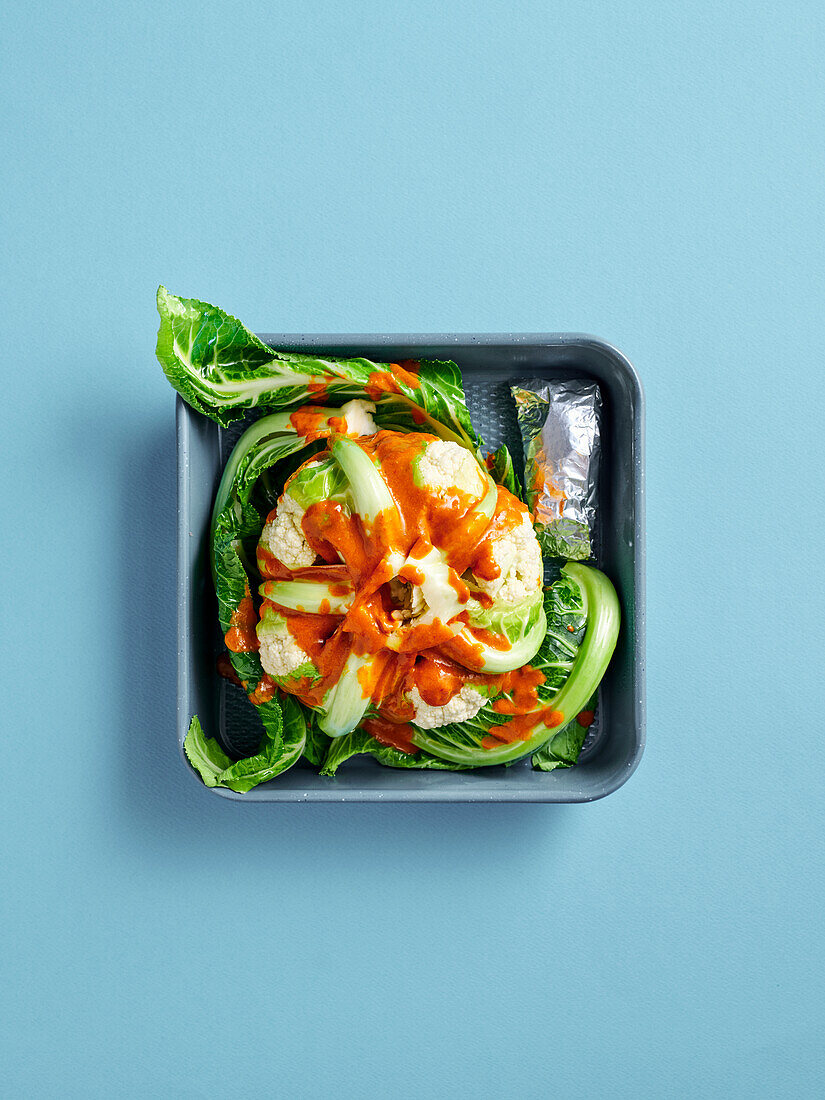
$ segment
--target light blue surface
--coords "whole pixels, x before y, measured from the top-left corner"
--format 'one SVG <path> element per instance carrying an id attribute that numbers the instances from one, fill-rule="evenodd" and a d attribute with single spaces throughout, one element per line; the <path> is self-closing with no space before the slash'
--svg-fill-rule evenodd
<path id="1" fill-rule="evenodd" d="M 4 423 L 2 727 L 4 732 L 1 1094 L 12 1097 L 816 1096 L 821 1086 L 823 987 L 822 478 L 823 7 L 818 3 L 325 3 L 220 5 L 13 3 L 3 32 L 7 142 L 2 160 Z M 156 282 L 234 310 L 254 329 L 299 331 L 586 330 L 615 342 L 639 368 L 648 396 L 649 725 L 645 760 L 626 788 L 593 806 L 237 806 L 199 791 L 182 769 L 174 746 L 174 398 L 153 358 Z"/>

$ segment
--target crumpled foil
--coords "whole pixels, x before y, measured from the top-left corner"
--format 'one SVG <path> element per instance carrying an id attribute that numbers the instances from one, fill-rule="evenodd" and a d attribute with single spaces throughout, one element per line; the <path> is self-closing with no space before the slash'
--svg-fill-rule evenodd
<path id="1" fill-rule="evenodd" d="M 524 448 L 525 474 L 525 495 L 544 556 L 585 561 L 592 556 L 596 514 L 596 493 L 601 450 L 600 423 L 601 397 L 598 385 L 594 381 L 576 378 L 560 380 L 530 379 L 511 386 Z"/>

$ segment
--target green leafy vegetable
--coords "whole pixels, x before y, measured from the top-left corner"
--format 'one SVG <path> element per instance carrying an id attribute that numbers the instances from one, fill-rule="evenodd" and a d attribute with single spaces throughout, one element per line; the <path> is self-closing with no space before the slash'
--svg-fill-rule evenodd
<path id="1" fill-rule="evenodd" d="M 538 690 L 540 704 L 566 718 L 578 715 L 601 681 L 616 644 L 620 618 L 618 599 L 611 583 L 599 570 L 576 563 L 569 563 L 562 568 L 563 579 L 549 590 L 548 598 L 557 604 L 549 609 L 554 621 L 533 664 L 549 678 Z M 488 703 L 471 722 L 450 725 L 427 731 L 417 730 L 411 739 L 417 746 L 436 756 L 471 766 L 487 766 L 507 763 L 534 752 L 548 741 L 548 729 L 540 715 L 524 740 L 484 749 L 482 742 L 502 719 Z M 584 635 L 579 645 L 575 645 L 577 605 L 584 609 L 586 616 Z"/>
<path id="2" fill-rule="evenodd" d="M 245 546 L 246 539 L 257 542 L 264 519 L 250 500 L 262 471 L 306 446 L 306 440 L 295 432 L 287 415 L 282 413 L 260 419 L 244 433 L 231 454 L 218 489 L 211 525 L 211 558 L 221 629 L 225 634 L 232 627 L 244 600 L 251 600 L 251 591 L 257 587 L 253 578 L 254 546 Z M 225 767 L 218 782 L 235 790 L 248 790 L 287 769 L 300 757 L 305 737 L 305 724 L 300 706 L 292 699 L 282 702 L 275 696 L 261 703 L 257 694 L 264 682 L 264 671 L 257 651 L 230 651 L 230 660 L 244 688 L 255 704 L 263 726 L 262 744 L 258 754 Z M 282 710 L 286 705 L 291 713 L 288 728 Z"/>
<path id="3" fill-rule="evenodd" d="M 512 629 L 517 632 L 508 649 L 502 649 L 477 639 L 465 627 L 458 635 L 468 646 L 472 647 L 477 655 L 477 670 L 483 673 L 493 675 L 515 670 L 529 663 L 539 648 L 544 635 L 545 626 L 543 610 L 538 604 L 538 615 L 530 622 L 520 623 L 516 620 L 509 620 Z"/>
<path id="4" fill-rule="evenodd" d="M 206 786 L 211 787 L 218 785 L 218 778 L 234 761 L 224 753 L 216 739 L 207 737 L 197 716 L 193 716 L 184 743 L 184 751 L 189 761 L 198 773 Z"/>
<path id="5" fill-rule="evenodd" d="M 482 463 L 482 469 L 485 475 L 487 483 L 487 489 L 483 498 L 474 508 L 475 513 L 485 516 L 488 520 L 492 519 L 495 513 L 498 497 L 496 485 Z"/>
<path id="6" fill-rule="evenodd" d="M 541 748 L 532 757 L 532 765 L 536 770 L 548 771 L 573 766 L 577 761 L 588 732 L 589 727 L 581 724 L 582 711 L 576 717 L 558 732 Z M 597 704 L 597 691 L 593 695 L 584 708 L 584 712 L 594 712 Z"/>
<path id="7" fill-rule="evenodd" d="M 307 446 L 307 440 L 295 432 L 286 413 L 265 417 L 254 423 L 240 438 L 228 460 L 218 489 L 211 522 L 211 550 L 213 577 L 218 598 L 221 629 L 226 632 L 230 627 L 233 614 L 252 589 L 250 559 L 254 561 L 254 553 L 244 548 L 244 539 L 257 541 L 264 519 L 251 502 L 251 496 L 260 475 L 267 467 Z M 232 653 L 233 664 L 242 680 L 246 678 L 236 664 Z"/>
<path id="8" fill-rule="evenodd" d="M 333 776 L 343 762 L 357 755 L 367 754 L 372 756 L 383 765 L 396 768 L 413 769 L 464 770 L 465 766 L 446 761 L 422 751 L 412 754 L 381 743 L 371 736 L 361 727 L 348 734 L 331 741 L 321 769 L 321 775 Z"/>
<path id="9" fill-rule="evenodd" d="M 397 383 L 401 392 L 378 398 L 375 420 L 383 428 L 394 428 L 407 431 L 431 433 L 443 439 L 456 442 L 476 452 L 482 443 L 475 432 L 468 412 L 459 368 L 453 361 L 420 360 L 418 366 L 418 387 L 414 389 L 402 382 Z M 376 364 L 378 368 L 392 372 L 392 364 Z"/>
<path id="10" fill-rule="evenodd" d="M 320 768 L 330 746 L 333 742 L 318 726 L 318 715 L 307 707 L 304 711 L 306 723 L 306 739 L 304 747 L 304 758 L 316 768 Z"/>
<path id="11" fill-rule="evenodd" d="M 339 463 L 330 456 L 326 455 L 299 469 L 289 482 L 286 491 L 304 510 L 315 503 L 323 501 L 335 501 L 342 502 L 346 500 L 349 482 Z"/>
<path id="12" fill-rule="evenodd" d="M 545 590 L 544 605 L 547 626 L 545 635 L 538 652 L 531 662 L 532 667 L 539 669 L 546 678 L 536 691 L 541 705 L 550 705 L 572 671 L 580 651 L 588 623 L 587 609 L 582 586 L 563 569 L 558 579 Z"/>
<path id="13" fill-rule="evenodd" d="M 234 317 L 207 303 L 175 296 L 161 286 L 156 297 L 161 321 L 157 345 L 157 356 L 169 381 L 185 400 L 198 410 L 226 426 L 250 408 L 284 407 L 315 400 L 309 384 L 325 383 L 327 396 L 344 399 L 362 394 L 376 365 L 364 359 L 337 360 L 277 351 L 268 346 Z"/>
<path id="14" fill-rule="evenodd" d="M 264 736 L 257 754 L 233 762 L 222 750 L 215 739 L 206 737 L 197 716 L 193 717 L 184 744 L 185 754 L 208 787 L 220 786 L 244 793 L 256 786 L 274 778 L 293 765 L 301 757 L 306 739 L 306 726 L 303 712 L 299 704 L 289 696 L 283 696 L 280 705 L 275 699 L 258 707 L 264 728 Z"/>
<path id="15" fill-rule="evenodd" d="M 414 430 L 432 430 L 475 451 L 479 445 L 466 406 L 459 368 L 453 362 L 420 361 L 413 385 L 410 374 L 393 369 L 393 365 L 360 358 L 345 359 L 321 357 L 276 350 L 265 344 L 236 318 L 205 302 L 174 296 L 161 286 L 156 297 L 160 320 L 156 354 L 169 382 L 191 406 L 225 426 L 252 408 L 271 409 L 319 402 L 319 391 L 323 400 L 343 401 L 376 391 L 379 398 L 379 422 L 388 418 L 415 424 Z"/>
<path id="16" fill-rule="evenodd" d="M 522 488 L 514 469 L 513 459 L 506 445 L 501 445 L 496 451 L 492 453 L 488 461 L 490 473 L 494 481 L 508 490 L 520 500 L 524 500 Z"/>

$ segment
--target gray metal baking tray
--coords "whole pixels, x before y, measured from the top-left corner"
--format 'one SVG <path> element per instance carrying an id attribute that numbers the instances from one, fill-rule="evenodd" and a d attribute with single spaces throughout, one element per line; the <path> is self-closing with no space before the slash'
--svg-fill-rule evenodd
<path id="1" fill-rule="evenodd" d="M 244 794 L 213 787 L 219 796 L 246 801 L 557 802 L 592 801 L 613 792 L 629 778 L 641 758 L 645 736 L 644 426 L 642 385 L 629 361 L 612 346 L 591 336 L 574 334 L 320 335 L 262 334 L 273 347 L 388 360 L 430 358 L 455 360 L 462 369 L 469 408 L 476 428 L 491 449 L 505 442 L 521 465 L 521 443 L 509 385 L 515 378 L 581 376 L 597 379 L 603 395 L 603 453 L 595 559 L 616 585 L 624 617 L 617 648 L 601 689 L 599 714 L 576 767 L 544 773 L 532 770 L 529 762 L 468 772 L 406 771 L 385 768 L 366 756 L 345 763 L 334 778 L 320 776 L 310 766 L 300 763 L 273 781 Z M 222 645 L 209 569 L 208 532 L 212 504 L 224 462 L 243 425 L 224 430 L 177 398 L 178 520 L 178 738 L 184 765 L 200 783 L 181 750 L 192 714 L 198 713 L 206 731 L 239 753 L 254 751 L 259 735 L 258 719 L 242 692 L 217 675 L 215 662 Z"/>

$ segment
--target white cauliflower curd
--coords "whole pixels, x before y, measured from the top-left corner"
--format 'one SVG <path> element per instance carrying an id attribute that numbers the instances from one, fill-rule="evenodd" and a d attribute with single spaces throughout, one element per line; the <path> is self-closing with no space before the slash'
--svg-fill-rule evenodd
<path id="1" fill-rule="evenodd" d="M 474 718 L 486 701 L 485 696 L 470 686 L 466 685 L 443 706 L 432 706 L 424 701 L 416 686 L 407 694 L 415 709 L 414 723 L 422 729 L 431 729 L 440 727 L 456 722 L 462 722 Z"/>
<path id="2" fill-rule="evenodd" d="M 478 587 L 498 602 L 514 603 L 523 599 L 533 593 L 541 586 L 543 573 L 541 549 L 528 514 L 523 513 L 520 526 L 502 532 L 491 544 L 492 555 L 501 575 L 491 580 L 475 578 Z"/>
<path id="3" fill-rule="evenodd" d="M 291 569 L 313 565 L 316 557 L 315 551 L 308 544 L 301 525 L 305 510 L 286 492 L 278 501 L 275 519 L 264 525 L 260 540 L 261 545 L 286 566 Z"/>
<path id="4" fill-rule="evenodd" d="M 274 680 L 285 680 L 303 666 L 308 665 L 312 668 L 309 656 L 305 653 L 290 632 L 283 616 L 272 610 L 268 610 L 256 627 L 259 644 L 259 655 L 262 667 Z"/>
<path id="5" fill-rule="evenodd" d="M 358 399 L 353 399 L 342 406 L 340 411 L 346 422 L 348 434 L 354 436 L 366 436 L 374 434 L 379 430 L 371 414 L 377 410 L 374 403 Z"/>
<path id="6" fill-rule="evenodd" d="M 477 462 L 470 451 L 456 443 L 442 440 L 436 440 L 426 444 L 425 448 L 417 461 L 416 480 L 440 496 L 458 490 L 476 498 L 481 497 L 487 489 L 486 480 Z"/>

